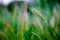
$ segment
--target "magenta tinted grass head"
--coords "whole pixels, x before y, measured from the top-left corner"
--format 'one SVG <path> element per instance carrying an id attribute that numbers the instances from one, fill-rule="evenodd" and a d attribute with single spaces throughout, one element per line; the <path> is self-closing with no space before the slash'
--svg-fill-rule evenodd
<path id="1" fill-rule="evenodd" d="M 50 22 L 51 27 L 54 27 L 55 20 L 54 17 L 51 17 Z"/>
<path id="2" fill-rule="evenodd" d="M 25 12 L 23 13 L 23 17 L 28 18 L 28 14 L 29 13 Z"/>

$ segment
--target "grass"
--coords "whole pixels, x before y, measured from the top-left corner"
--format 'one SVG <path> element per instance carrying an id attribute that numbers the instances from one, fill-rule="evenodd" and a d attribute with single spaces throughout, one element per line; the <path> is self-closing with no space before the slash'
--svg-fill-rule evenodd
<path id="1" fill-rule="evenodd" d="M 15 8 L 13 12 L 10 13 L 7 9 L 8 9 L 3 6 L 3 7 L 0 7 L 0 8 L 2 8 L 2 9 L 0 9 L 1 12 L 0 12 L 0 40 L 59 40 L 60 38 L 59 30 L 58 29 L 59 27 L 58 27 L 58 24 L 59 24 L 59 16 L 58 15 L 59 14 L 57 10 L 55 7 L 54 7 L 52 12 L 53 14 L 51 14 L 51 11 L 49 11 L 51 9 L 47 8 L 47 9 L 42 9 L 42 8 L 40 8 L 38 9 L 38 6 L 35 5 L 36 7 L 34 7 L 34 4 L 33 7 L 28 7 L 28 5 L 31 5 L 24 2 L 23 4 L 23 7 L 21 8 L 17 6 L 17 4 L 16 3 L 14 8 Z M 50 24 L 50 19 L 51 19 L 51 17 L 53 16 L 55 21 L 54 21 L 54 27 L 51 26 L 51 24 Z M 27 11 L 27 8 L 29 8 L 29 12 Z M 48 10 L 47 12 L 46 10 Z M 17 7 L 17 10 L 16 7 Z M 18 10 L 18 9 L 20 9 Z M 4 8 L 3 8 L 4 7 Z"/>

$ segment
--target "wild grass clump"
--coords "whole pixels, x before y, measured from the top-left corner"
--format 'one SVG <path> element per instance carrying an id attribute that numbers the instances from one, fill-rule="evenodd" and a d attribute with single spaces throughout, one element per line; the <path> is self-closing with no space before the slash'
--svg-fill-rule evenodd
<path id="1" fill-rule="evenodd" d="M 58 13 L 59 15 L 58 11 L 59 12 L 56 8 L 58 7 L 56 6 L 53 7 L 53 11 L 50 11 L 50 8 L 46 7 L 48 8 L 44 9 L 40 8 L 40 4 L 39 7 L 35 5 L 35 8 L 33 4 L 32 7 L 30 2 L 28 3 L 24 2 L 21 7 L 16 4 L 15 3 L 13 12 L 8 11 L 7 7 L 2 6 L 4 7 L 0 7 L 0 40 L 59 40 L 60 38 L 59 29 L 58 24 L 59 26 L 59 18 Z M 50 25 L 52 24 L 51 22 L 52 20 L 54 25 Z M 47 6 L 47 5 L 46 4 L 46 6 Z M 39 9 L 38 10 L 38 8 L 39 8 Z M 51 13 L 52 13 L 52 14 L 51 15 Z M 53 18 L 52 19 L 52 17 L 53 17 Z"/>

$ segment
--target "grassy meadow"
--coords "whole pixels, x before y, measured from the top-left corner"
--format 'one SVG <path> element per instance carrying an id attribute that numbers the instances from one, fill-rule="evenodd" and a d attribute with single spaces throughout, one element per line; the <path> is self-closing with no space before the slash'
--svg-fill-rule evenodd
<path id="1" fill-rule="evenodd" d="M 10 5 L 6 6 L 0 4 L 0 40 L 60 40 L 60 5 L 57 3 L 53 4 L 55 3 L 50 3 L 50 4 L 46 1 L 48 0 L 32 0 L 28 2 L 24 1 L 20 1 L 18 2 L 16 1 L 11 3 Z"/>

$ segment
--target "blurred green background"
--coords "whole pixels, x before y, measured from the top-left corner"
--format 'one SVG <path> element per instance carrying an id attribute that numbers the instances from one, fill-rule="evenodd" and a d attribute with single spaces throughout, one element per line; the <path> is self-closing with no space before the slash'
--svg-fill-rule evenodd
<path id="1" fill-rule="evenodd" d="M 26 1 L 28 0 L 24 1 L 14 1 L 10 3 L 8 4 L 10 5 L 4 5 L 3 2 L 2 4 L 0 0 L 0 40 L 60 40 L 60 4 L 59 0 L 32 0 Z"/>

